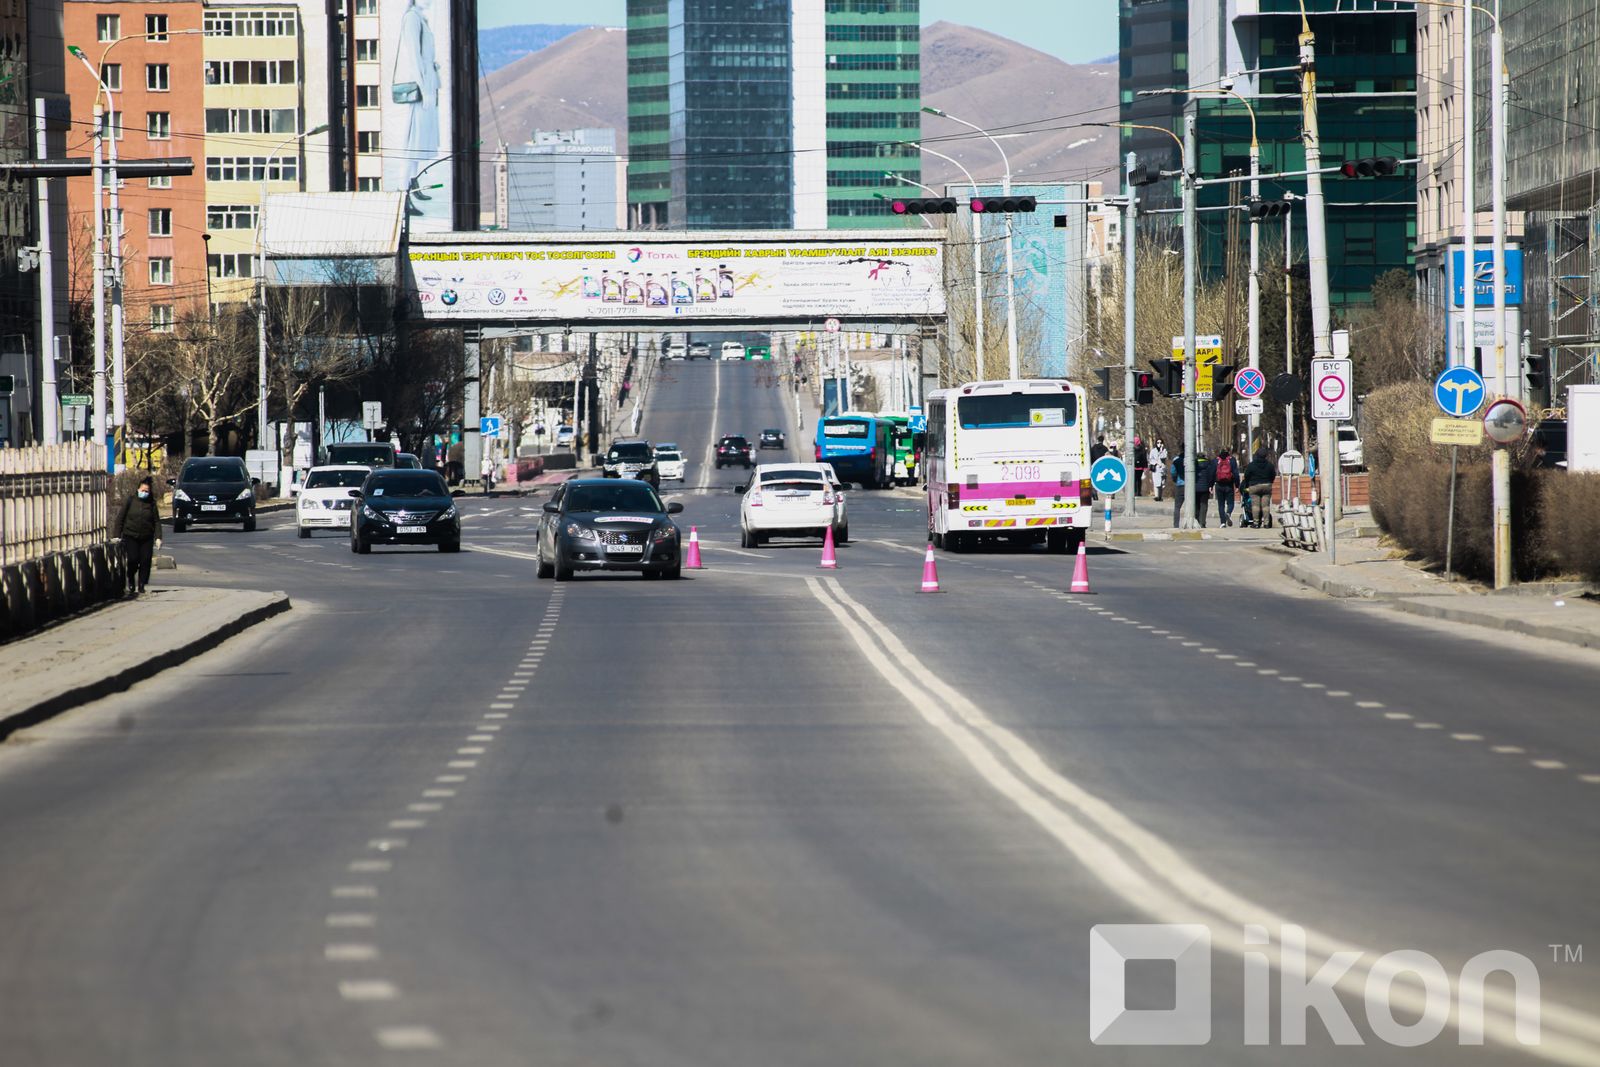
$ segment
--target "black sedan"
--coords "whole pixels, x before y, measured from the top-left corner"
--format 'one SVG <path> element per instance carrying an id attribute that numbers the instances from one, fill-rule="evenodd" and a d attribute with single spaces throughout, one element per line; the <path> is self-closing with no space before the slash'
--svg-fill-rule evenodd
<path id="1" fill-rule="evenodd" d="M 255 479 L 251 477 L 243 460 L 236 457 L 196 457 L 186 460 L 177 477 L 167 480 L 172 487 L 173 531 L 180 534 L 192 523 L 241 523 L 246 532 L 256 529 Z"/>
<path id="2" fill-rule="evenodd" d="M 437 472 L 393 468 L 374 470 L 353 494 L 358 500 L 351 520 L 351 551 L 366 555 L 375 544 L 402 545 L 437 545 L 441 552 L 459 552 L 461 545 L 460 516 L 452 498 L 464 495 L 460 490 L 451 492 Z"/>
<path id="3" fill-rule="evenodd" d="M 647 578 L 678 579 L 681 575 L 681 532 L 668 516 L 683 511 L 681 503 L 665 504 L 652 486 L 639 480 L 575 479 L 559 487 L 551 501 L 545 504 L 537 537 L 538 577 L 566 581 L 578 570 L 639 571 Z"/>
<path id="4" fill-rule="evenodd" d="M 760 432 L 758 448 L 762 450 L 773 449 L 783 449 L 787 446 L 784 432 L 778 429 L 765 429 Z"/>

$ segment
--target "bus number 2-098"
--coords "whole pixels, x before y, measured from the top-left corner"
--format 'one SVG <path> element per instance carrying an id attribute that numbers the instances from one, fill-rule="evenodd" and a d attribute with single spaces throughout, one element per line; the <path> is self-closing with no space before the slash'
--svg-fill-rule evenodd
<path id="1" fill-rule="evenodd" d="M 1041 467 L 1037 465 L 1009 465 L 1004 468 L 1004 481 L 1026 481 L 1031 482 L 1041 480 Z"/>

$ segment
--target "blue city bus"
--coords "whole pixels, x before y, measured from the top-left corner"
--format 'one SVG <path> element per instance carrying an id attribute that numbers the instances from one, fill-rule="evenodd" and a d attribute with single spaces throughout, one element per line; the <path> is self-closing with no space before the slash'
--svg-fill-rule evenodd
<path id="1" fill-rule="evenodd" d="M 816 461 L 831 464 L 841 482 L 858 483 L 868 488 L 878 489 L 892 484 L 894 456 L 892 445 L 894 426 L 890 420 L 870 415 L 846 415 L 827 416 L 818 422 L 816 437 Z"/>

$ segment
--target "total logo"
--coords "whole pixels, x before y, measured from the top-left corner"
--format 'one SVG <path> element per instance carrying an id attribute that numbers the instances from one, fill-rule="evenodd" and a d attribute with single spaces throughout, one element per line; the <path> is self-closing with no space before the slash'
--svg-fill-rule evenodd
<path id="1" fill-rule="evenodd" d="M 507 298 L 507 294 L 503 289 L 497 288 L 492 288 L 487 295 L 488 303 L 495 306 L 503 305 Z"/>
<path id="2" fill-rule="evenodd" d="M 440 298 L 441 302 L 447 306 L 453 306 L 457 303 L 459 298 L 457 292 L 452 289 L 446 289 L 441 293 Z"/>
<path id="3" fill-rule="evenodd" d="M 630 263 L 635 263 L 639 262 L 643 254 L 642 249 L 638 247 L 634 247 L 627 250 L 627 258 Z"/>

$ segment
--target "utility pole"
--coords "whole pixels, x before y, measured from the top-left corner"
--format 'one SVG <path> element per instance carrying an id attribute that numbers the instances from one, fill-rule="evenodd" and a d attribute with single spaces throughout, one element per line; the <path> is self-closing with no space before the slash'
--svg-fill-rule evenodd
<path id="1" fill-rule="evenodd" d="M 592 330 L 589 334 L 589 347 L 583 382 L 587 416 L 587 428 L 584 434 L 588 447 L 588 452 L 591 457 L 599 451 L 599 420 L 601 416 L 599 399 L 597 362 L 598 356 L 597 336 Z"/>
<path id="2" fill-rule="evenodd" d="M 45 444 L 60 444 L 60 407 L 58 395 L 55 326 L 55 299 L 53 277 L 52 216 L 49 178 L 40 176 L 37 180 L 37 196 L 39 227 L 38 247 L 39 251 L 38 276 L 40 308 L 40 333 L 39 344 L 42 390 L 41 398 L 42 440 Z M 37 147 L 37 159 L 49 159 L 46 100 L 39 96 L 34 101 Z"/>
<path id="3" fill-rule="evenodd" d="M 1127 198 L 1124 211 L 1123 231 L 1124 345 L 1124 377 L 1125 409 L 1124 451 L 1128 458 L 1129 469 L 1133 470 L 1133 445 L 1135 425 L 1135 362 L 1136 348 L 1135 325 L 1135 231 L 1137 211 L 1137 194 L 1132 179 L 1137 160 L 1136 153 L 1128 152 L 1125 161 L 1125 194 Z M 1127 499 L 1127 515 L 1136 515 L 1137 480 L 1139 476 L 1136 472 L 1126 487 Z"/>
<path id="4" fill-rule="evenodd" d="M 97 96 L 93 111 L 94 135 L 92 158 L 94 201 L 92 225 L 94 242 L 93 288 L 94 334 L 93 374 L 94 434 L 99 446 L 107 449 L 107 469 L 112 470 L 113 462 L 109 446 L 109 421 L 107 405 L 105 314 L 105 219 L 102 207 L 104 195 L 105 171 L 103 166 L 105 122 L 105 111 Z"/>
<path id="5" fill-rule="evenodd" d="M 1248 214 L 1249 236 L 1248 353 L 1249 368 L 1260 370 L 1260 220 L 1252 212 Z M 1251 109 L 1252 139 L 1249 152 L 1250 182 L 1250 200 L 1252 205 L 1260 203 L 1260 148 L 1256 133 L 1254 113 Z M 1258 418 L 1254 413 L 1247 416 L 1246 461 L 1253 455 L 1257 445 Z"/>
<path id="6" fill-rule="evenodd" d="M 1195 411 L 1197 385 L 1196 342 L 1196 248 L 1198 237 L 1196 214 L 1196 162 L 1195 115 L 1191 112 L 1185 115 L 1181 182 L 1182 203 L 1184 299 L 1184 352 L 1182 397 L 1184 414 L 1184 481 L 1181 529 L 1188 530 L 1197 528 L 1195 485 L 1195 466 L 1197 443 Z"/>
<path id="7" fill-rule="evenodd" d="M 1505 243 L 1505 197 L 1506 111 L 1509 89 L 1506 79 L 1503 38 L 1499 16 L 1500 3 L 1496 0 L 1491 46 L 1491 75 L 1494 91 L 1491 106 L 1491 150 L 1493 237 L 1493 270 L 1495 361 L 1496 386 L 1501 396 L 1509 396 L 1506 345 L 1507 335 L 1505 277 L 1506 250 Z M 1512 583 L 1510 473 L 1510 456 L 1506 447 L 1494 447 L 1492 454 L 1492 502 L 1494 526 L 1494 580 L 1496 589 L 1506 588 Z"/>
<path id="8" fill-rule="evenodd" d="M 1316 359 L 1332 359 L 1331 318 L 1324 198 L 1321 175 L 1320 138 L 1317 113 L 1314 36 L 1304 13 L 1299 41 L 1306 174 L 1307 243 L 1314 351 Z M 1318 419 L 1318 442 L 1319 468 L 1326 521 L 1325 540 L 1330 562 L 1335 562 L 1335 520 L 1334 495 L 1338 465 L 1332 420 Z"/>

